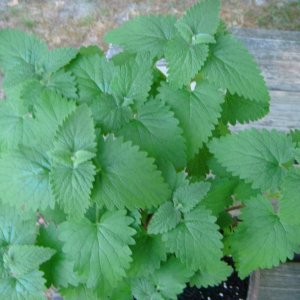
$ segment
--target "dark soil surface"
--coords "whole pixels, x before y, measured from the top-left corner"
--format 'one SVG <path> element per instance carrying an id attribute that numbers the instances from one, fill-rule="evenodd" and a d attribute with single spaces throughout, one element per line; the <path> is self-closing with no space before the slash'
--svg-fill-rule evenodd
<path id="1" fill-rule="evenodd" d="M 226 282 L 223 282 L 219 285 L 214 287 L 204 288 L 199 289 L 195 287 L 186 287 L 184 291 L 178 298 L 178 300 L 245 300 L 247 297 L 248 288 L 249 282 L 249 278 L 244 279 L 246 280 L 241 280 L 238 276 L 236 272 L 233 272 Z M 232 265 L 232 259 L 226 258 L 227 262 Z"/>

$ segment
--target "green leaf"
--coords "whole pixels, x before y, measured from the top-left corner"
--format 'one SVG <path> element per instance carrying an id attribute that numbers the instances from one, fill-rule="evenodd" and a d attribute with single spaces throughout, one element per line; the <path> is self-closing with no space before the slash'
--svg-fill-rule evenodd
<path id="1" fill-rule="evenodd" d="M 67 166 L 62 164 L 58 164 L 53 167 L 50 174 L 51 186 L 55 197 L 60 206 L 64 209 L 65 212 L 69 214 L 77 217 L 81 217 L 84 213 L 90 204 L 90 196 L 95 174 L 96 174 L 95 167 L 92 162 L 88 161 L 80 164 L 77 167 L 73 166 Z"/>
<path id="2" fill-rule="evenodd" d="M 252 183 L 252 188 L 259 188 L 263 190 L 277 190 L 287 172 L 288 164 L 294 157 L 294 151 L 291 139 L 284 134 L 274 131 L 250 129 L 230 136 L 221 137 L 220 139 L 214 139 L 209 146 L 210 151 L 214 154 L 220 164 L 233 174 L 248 182 Z"/>
<path id="3" fill-rule="evenodd" d="M 242 201 L 247 200 L 253 197 L 255 197 L 259 194 L 261 194 L 261 191 L 258 189 L 253 189 L 251 184 L 249 183 L 243 182 L 245 181 L 240 180 L 234 190 L 234 199 L 238 201 Z"/>
<path id="4" fill-rule="evenodd" d="M 148 232 L 151 234 L 155 234 L 164 233 L 176 227 L 176 225 L 180 222 L 181 218 L 181 214 L 179 210 L 175 208 L 173 202 L 169 201 L 160 206 L 151 219 L 151 220 L 148 227 Z"/>
<path id="5" fill-rule="evenodd" d="M 112 286 L 116 286 L 118 281 L 125 277 L 125 270 L 128 269 L 131 259 L 131 249 L 127 246 L 134 243 L 132 236 L 136 232 L 129 226 L 132 222 L 132 219 L 126 216 L 126 211 L 115 211 L 104 213 L 95 225 L 86 219 L 80 220 L 68 221 L 62 224 L 59 228 L 60 233 L 58 237 L 65 243 L 63 249 L 66 254 L 75 262 L 75 269 L 84 279 L 88 288 L 101 284 L 108 284 Z"/>
<path id="6" fill-rule="evenodd" d="M 183 213 L 187 213 L 191 210 L 205 197 L 208 192 L 210 188 L 210 183 L 206 182 L 197 182 L 186 185 L 181 186 L 174 192 L 173 196 L 173 200 L 175 207 L 182 211 Z"/>
<path id="7" fill-rule="evenodd" d="M 159 97 L 165 101 L 171 108 L 174 112 L 176 117 L 179 121 L 184 133 L 184 137 L 186 138 L 188 159 L 191 159 L 198 151 L 204 143 L 206 143 L 219 119 L 221 111 L 221 104 L 223 101 L 223 94 L 217 90 L 204 80 L 203 82 L 197 84 L 194 92 L 188 92 L 184 90 L 177 90 L 167 85 L 163 85 L 160 89 Z"/>
<path id="8" fill-rule="evenodd" d="M 289 137 L 290 136 L 292 137 L 293 143 L 295 143 L 297 148 L 300 148 L 300 130 L 298 129 L 293 129 L 295 130 L 291 130 L 289 133 Z"/>
<path id="9" fill-rule="evenodd" d="M 130 140 L 135 144 L 139 145 L 141 148 L 159 161 L 171 161 L 177 169 L 185 166 L 185 142 L 182 136 L 182 130 L 178 127 L 178 122 L 173 113 L 164 103 L 157 99 L 148 101 L 137 111 L 136 117 L 127 123 L 119 132 L 126 140 Z"/>
<path id="10" fill-rule="evenodd" d="M 96 54 L 101 57 L 104 56 L 104 53 L 102 49 L 97 45 L 91 45 L 87 46 L 81 46 L 79 49 L 79 56 L 85 56 L 94 55 Z"/>
<path id="11" fill-rule="evenodd" d="M 202 180 L 206 178 L 207 174 L 209 174 L 210 170 L 209 169 L 208 162 L 211 156 L 211 154 L 208 149 L 206 145 L 205 146 L 201 148 L 195 156 L 190 160 L 189 161 L 187 165 L 187 172 L 192 179 L 192 181 L 195 180 Z"/>
<path id="12" fill-rule="evenodd" d="M 300 221 L 299 217 L 300 213 L 299 197 L 300 193 L 300 184 L 299 186 L 300 178 L 300 168 L 293 168 L 288 174 L 284 180 L 282 186 L 282 198 L 280 201 L 280 209 L 279 211 L 281 216 L 288 220 L 292 224 L 299 224 L 300 226 Z"/>
<path id="13" fill-rule="evenodd" d="M 290 223 L 289 216 L 280 213 L 276 214 L 271 204 L 264 197 L 261 196 L 247 201 L 246 206 L 241 213 L 242 222 L 235 231 L 231 239 L 231 244 L 232 252 L 240 277 L 245 278 L 253 271 L 259 268 L 269 268 L 277 266 L 288 258 L 293 258 L 294 252 L 299 252 L 299 224 L 296 226 Z M 290 216 L 293 216 L 294 213 L 291 209 Z"/>
<path id="14" fill-rule="evenodd" d="M 98 99 L 101 93 L 110 93 L 111 87 L 111 82 L 115 73 L 116 69 L 112 62 L 108 61 L 105 57 L 100 57 L 97 54 L 93 55 L 86 56 L 80 59 L 71 70 L 75 75 L 78 83 L 79 97 L 79 101 L 89 102 L 94 99 Z"/>
<path id="15" fill-rule="evenodd" d="M 49 181 L 50 163 L 48 157 L 43 153 L 30 148 L 22 147 L 19 151 L 15 151 L 8 153 L 2 155 L 0 159 L 0 191 L 2 202 L 26 209 L 34 210 L 47 208 L 49 206 L 54 207 L 55 200 L 52 195 Z"/>
<path id="16" fill-rule="evenodd" d="M 129 122 L 130 118 L 132 118 L 133 114 L 132 109 L 128 106 L 123 106 L 119 104 L 116 98 L 110 95 L 106 95 L 102 94 L 98 99 L 94 99 L 91 104 L 91 108 L 94 119 L 97 125 L 99 125 L 105 134 L 112 132 L 117 132 L 121 127 Z"/>
<path id="17" fill-rule="evenodd" d="M 176 38 L 168 42 L 165 53 L 168 69 L 168 78 L 171 84 L 175 86 L 180 88 L 184 85 L 189 84 L 194 77 L 200 70 L 208 56 L 208 46 L 203 44 L 191 45 L 178 35 Z"/>
<path id="18" fill-rule="evenodd" d="M 62 70 L 62 67 L 70 62 L 77 54 L 78 50 L 70 48 L 62 48 L 49 51 L 46 45 L 34 37 L 25 33 L 16 30 L 6 29 L 0 32 L 0 64 L 6 72 L 5 79 L 5 86 L 7 87 L 21 85 L 31 81 L 35 81 L 35 89 L 39 86 L 43 88 L 48 88 L 56 91 L 67 97 L 73 98 L 77 98 L 75 83 L 71 74 Z"/>
<path id="19" fill-rule="evenodd" d="M 132 257 L 133 261 L 130 268 L 129 272 L 129 276 L 134 277 L 146 276 L 152 273 L 157 269 L 159 269 L 161 262 L 167 259 L 166 249 L 160 235 L 152 236 L 144 234 L 136 240 L 136 244 L 132 248 L 132 253 L 133 251 Z"/>
<path id="20" fill-rule="evenodd" d="M 124 106 L 131 104 L 135 101 L 139 102 L 143 102 L 147 99 L 152 83 L 152 62 L 148 54 L 140 54 L 135 58 L 131 59 L 124 64 L 118 67 L 118 71 L 112 80 L 111 85 L 111 91 L 112 95 L 116 97 L 119 105 Z"/>
<path id="21" fill-rule="evenodd" d="M 24 133 L 24 124 L 27 119 L 31 119 L 31 117 L 27 110 L 19 99 L 15 98 L 13 99 L 8 99 L 0 102 L 0 149 L 10 149 L 15 148 L 19 143 L 23 141 L 23 136 L 27 133 Z"/>
<path id="22" fill-rule="evenodd" d="M 34 119 L 32 119 L 30 123 L 27 120 L 27 124 L 25 123 L 23 143 L 27 145 L 38 149 L 44 151 L 48 151 L 52 146 L 53 140 L 58 129 L 68 115 L 74 111 L 76 106 L 75 102 L 66 100 L 66 99 L 53 92 L 45 91 L 40 94 L 37 102 L 32 103 L 34 112 Z"/>
<path id="23" fill-rule="evenodd" d="M 45 281 L 43 278 L 43 273 L 36 270 L 31 272 L 17 278 L 7 277 L 0 279 L 0 299 L 21 300 L 38 300 L 47 299 L 44 293 L 45 289 L 44 283 Z"/>
<path id="24" fill-rule="evenodd" d="M 226 208 L 233 202 L 232 196 L 238 183 L 238 181 L 234 179 L 224 178 L 220 179 L 216 179 L 212 181 L 211 188 L 207 195 L 205 197 L 202 201 L 202 204 L 208 209 L 216 216 L 217 216 Z"/>
<path id="25" fill-rule="evenodd" d="M 175 33 L 175 29 L 174 25 L 176 21 L 176 18 L 172 16 L 157 16 L 152 15 L 148 16 L 141 16 L 127 22 L 123 26 L 108 33 L 105 37 L 106 42 L 116 44 L 122 46 L 125 50 L 136 53 L 137 52 L 150 52 L 152 57 L 156 56 L 160 57 L 163 53 L 167 42 L 172 39 Z"/>
<path id="26" fill-rule="evenodd" d="M 74 262 L 62 251 L 63 244 L 58 238 L 58 232 L 57 227 L 50 223 L 47 227 L 40 227 L 40 231 L 37 239 L 38 241 L 38 245 L 51 248 L 56 250 L 56 253 L 47 261 L 41 265 L 41 270 L 45 273 L 45 277 L 47 281 L 47 285 L 48 287 L 52 285 L 56 287 L 66 287 L 70 284 L 73 285 L 77 285 L 78 281 L 77 277 L 73 270 L 74 266 Z"/>
<path id="27" fill-rule="evenodd" d="M 135 208 L 148 208 L 159 205 L 168 199 L 170 192 L 167 185 L 163 181 L 161 174 L 156 168 L 153 163 L 153 159 L 147 157 L 146 153 L 139 151 L 138 147 L 134 146 L 129 142 L 124 143 L 122 139 L 109 136 L 106 140 L 100 143 L 99 164 L 101 167 L 101 176 L 99 196 L 99 204 L 104 204 L 110 209 L 114 207 L 122 208 L 126 207 L 131 210 Z"/>
<path id="28" fill-rule="evenodd" d="M 264 103 L 269 102 L 269 95 L 263 79 L 253 58 L 242 44 L 230 35 L 222 35 L 217 38 L 217 42 L 213 45 L 211 50 L 212 52 L 211 56 L 204 67 L 203 72 L 210 82 L 222 88 L 228 89 L 231 94 L 236 94 L 245 98 L 259 102 L 263 102 Z"/>
<path id="29" fill-rule="evenodd" d="M 137 300 L 168 300 L 177 299 L 177 295 L 181 293 L 192 274 L 192 272 L 186 268 L 175 257 L 171 257 L 154 274 L 148 277 L 140 278 L 133 281 L 132 286 L 132 292 L 134 296 Z"/>
<path id="30" fill-rule="evenodd" d="M 56 135 L 53 149 L 51 152 L 54 162 L 50 175 L 52 191 L 59 204 L 64 208 L 65 212 L 79 216 L 83 214 L 89 205 L 90 195 L 95 174 L 95 168 L 91 160 L 95 155 L 96 149 L 94 126 L 90 111 L 86 105 L 79 106 L 72 114 L 70 114 L 60 127 Z"/>
<path id="31" fill-rule="evenodd" d="M 197 207 L 188 213 L 184 214 L 184 217 L 181 223 L 172 230 L 163 234 L 163 238 L 169 251 L 175 253 L 178 258 L 191 270 L 205 270 L 219 261 L 222 256 L 222 244 L 221 240 L 222 236 L 219 232 L 218 227 L 215 223 L 216 219 L 209 211 L 202 207 Z"/>
<path id="32" fill-rule="evenodd" d="M 99 296 L 97 292 L 94 289 L 88 288 L 83 284 L 80 285 L 75 287 L 76 286 L 68 286 L 70 287 L 60 289 L 60 293 L 63 297 L 64 300 L 75 300 L 82 299 L 95 300 L 99 300 Z"/>
<path id="33" fill-rule="evenodd" d="M 41 59 L 48 50 L 46 44 L 33 36 L 17 30 L 11 29 L 2 29 L 0 32 L 0 67 L 6 72 L 10 70 L 16 66 L 22 64 L 22 63 L 33 64 Z"/>
<path id="34" fill-rule="evenodd" d="M 47 72 L 55 72 L 57 71 L 68 64 L 71 60 L 75 58 L 78 52 L 78 50 L 74 48 L 55 48 L 57 49 L 53 49 L 47 53 L 46 57 L 43 58 L 45 62 L 44 61 L 43 66 Z"/>
<path id="35" fill-rule="evenodd" d="M 26 82 L 33 79 L 38 79 L 38 77 L 35 73 L 35 71 L 34 66 L 29 64 L 25 62 L 20 62 L 19 64 L 15 66 L 6 73 L 3 82 L 3 86 L 5 90 L 14 89 L 18 87 L 22 87 L 24 84 Z"/>
<path id="36" fill-rule="evenodd" d="M 191 285 L 195 285 L 199 288 L 203 287 L 207 288 L 209 286 L 214 286 L 219 284 L 223 281 L 225 281 L 229 277 L 233 270 L 232 267 L 223 261 L 218 261 L 218 262 L 211 265 L 208 269 L 201 271 L 197 271 L 191 279 L 190 281 Z"/>
<path id="37" fill-rule="evenodd" d="M 48 248 L 40 247 L 32 245 L 11 245 L 8 249 L 4 254 L 3 258 L 4 266 L 10 274 L 13 274 L 13 277 L 17 278 L 37 269 L 38 269 L 41 264 L 51 258 L 55 252 L 55 250 Z"/>
<path id="38" fill-rule="evenodd" d="M 260 119 L 266 115 L 269 111 L 269 103 L 267 102 L 263 103 L 249 100 L 237 95 L 232 95 L 228 93 L 226 96 L 225 101 L 223 105 L 222 119 L 224 123 L 229 123 L 234 125 L 238 122 L 242 124 L 247 123 L 250 121 L 255 121 Z"/>
<path id="39" fill-rule="evenodd" d="M 49 89 L 59 93 L 63 96 L 67 98 L 77 98 L 77 91 L 75 78 L 72 73 L 64 71 L 65 70 L 61 70 L 51 75 L 49 79 L 47 79 L 47 81 L 43 83 L 45 87 Z"/>
<path id="40" fill-rule="evenodd" d="M 216 31 L 219 24 L 219 20 L 220 8 L 221 4 L 219 0 L 203 0 L 205 1 L 200 1 L 196 4 L 187 10 L 185 14 L 177 23 L 183 23 L 187 25 L 191 30 L 194 35 L 201 34 L 209 34 L 213 35 Z"/>
<path id="41" fill-rule="evenodd" d="M 34 215 L 30 214 L 29 217 L 23 214 L 19 211 L 12 207 L 1 203 L 0 206 L 0 249 L 12 245 L 32 244 L 35 242 L 36 234 L 36 219 Z"/>
<path id="42" fill-rule="evenodd" d="M 196 34 L 192 40 L 192 42 L 194 45 L 201 44 L 216 43 L 216 41 L 214 37 L 214 36 L 211 35 L 206 33 L 198 33 L 200 34 Z"/>

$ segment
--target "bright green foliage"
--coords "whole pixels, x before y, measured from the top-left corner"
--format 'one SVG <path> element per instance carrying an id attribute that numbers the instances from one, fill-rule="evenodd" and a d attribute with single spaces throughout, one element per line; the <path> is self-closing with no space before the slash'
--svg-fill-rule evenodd
<path id="1" fill-rule="evenodd" d="M 183 185 L 176 189 L 173 195 L 173 199 L 174 205 L 184 213 L 187 213 L 197 205 L 203 198 L 207 193 L 210 187 L 210 183 L 198 182 L 196 183 L 192 183 L 188 185 Z"/>
<path id="2" fill-rule="evenodd" d="M 179 88 L 189 83 L 194 76 L 196 75 L 203 65 L 208 55 L 208 46 L 200 44 L 195 45 L 191 45 L 187 42 L 182 37 L 178 36 L 167 44 L 166 52 L 166 56 L 168 67 L 168 73 L 170 82 Z"/>
<path id="3" fill-rule="evenodd" d="M 23 138 L 24 128 L 24 124 L 30 116 L 22 103 L 14 99 L 3 101 L 0 102 L 0 129 L 1 127 L 0 136 L 0 149 L 14 148 Z"/>
<path id="4" fill-rule="evenodd" d="M 217 28 L 219 24 L 220 0 L 204 0 L 195 5 L 187 10 L 186 14 L 176 23 L 181 26 L 183 24 L 188 26 L 192 33 L 196 36 L 200 34 L 208 34 L 212 35 L 216 33 Z"/>
<path id="5" fill-rule="evenodd" d="M 215 42 L 213 35 L 215 33 L 219 23 L 220 0 L 207 0 L 198 3 L 187 11 L 186 13 L 175 25 L 179 33 L 175 38 L 170 41 L 167 45 L 165 53 L 169 71 L 168 73 L 170 82 L 179 87 L 189 83 L 194 76 L 198 73 L 204 64 L 208 56 L 208 43 Z"/>
<path id="6" fill-rule="evenodd" d="M 130 140 L 141 147 L 141 149 L 147 151 L 152 156 L 159 160 L 168 161 L 172 162 L 176 168 L 184 167 L 186 161 L 185 154 L 185 142 L 183 137 L 181 128 L 178 125 L 178 121 L 168 107 L 158 100 L 150 100 L 137 111 L 137 116 L 128 123 L 120 130 L 119 134 L 125 137 L 126 140 Z"/>
<path id="7" fill-rule="evenodd" d="M 123 47 L 130 52 L 150 52 L 152 56 L 161 56 L 165 49 L 167 42 L 172 39 L 175 33 L 175 29 L 174 25 L 176 21 L 176 18 L 169 16 L 141 16 L 127 22 L 121 27 L 110 32 L 106 35 L 105 39 L 107 42 L 119 45 Z"/>
<path id="8" fill-rule="evenodd" d="M 50 51 L 45 44 L 33 36 L 11 29 L 5 29 L 0 32 L 0 67 L 6 72 L 4 80 L 4 84 L 7 89 L 14 88 L 19 85 L 24 86 L 25 82 L 30 85 L 34 84 L 40 88 L 45 88 L 49 90 L 53 90 L 67 97 L 76 97 L 76 89 L 74 79 L 70 73 L 64 71 L 63 67 L 71 61 L 77 54 L 77 50 L 73 48 L 65 48 L 55 49 Z"/>
<path id="9" fill-rule="evenodd" d="M 141 278 L 134 280 L 132 288 L 133 295 L 138 299 L 153 300 L 151 299 L 160 300 L 168 300 L 177 299 L 176 295 L 185 287 L 185 284 L 189 277 L 191 276 L 192 272 L 186 268 L 176 259 L 173 257 L 163 264 L 161 268 L 155 272 L 153 274 L 150 278 Z"/>
<path id="10" fill-rule="evenodd" d="M 26 126 L 23 132 L 23 142 L 27 145 L 32 147 L 34 145 L 39 149 L 43 151 L 48 151 L 52 146 L 53 140 L 59 127 L 63 122 L 67 116 L 75 110 L 76 106 L 75 102 L 67 100 L 52 92 L 44 91 L 39 97 L 38 101 L 32 103 L 34 110 L 34 119 L 28 120 L 24 125 Z M 27 114 L 30 116 L 30 113 Z"/>
<path id="11" fill-rule="evenodd" d="M 33 270 L 35 271 L 30 272 L 25 275 L 21 276 L 17 278 L 7 277 L 0 279 L 0 296 L 2 299 L 19 300 L 36 300 L 47 299 L 44 293 L 45 288 L 44 284 L 43 273 L 39 271 Z"/>
<path id="12" fill-rule="evenodd" d="M 166 243 L 167 249 L 176 254 L 185 265 L 192 270 L 204 269 L 205 270 L 211 267 L 214 263 L 218 263 L 222 256 L 222 248 L 221 235 L 218 231 L 218 227 L 215 223 L 216 219 L 212 216 L 210 212 L 204 208 L 200 207 L 196 207 L 195 209 L 185 214 L 184 214 L 182 222 L 172 230 L 163 235 L 163 239 Z"/>
<path id="13" fill-rule="evenodd" d="M 10 29 L 1 30 L 0 37 L 1 42 L 0 45 L 0 63 L 1 67 L 5 72 L 12 69 L 16 66 L 26 63 L 32 66 L 36 61 L 40 61 L 47 50 L 46 44 L 37 38 L 33 36 L 27 35 L 22 32 Z"/>
<path id="14" fill-rule="evenodd" d="M 240 96 L 236 95 L 227 94 L 223 106 L 222 119 L 224 123 L 229 123 L 234 125 L 238 122 L 242 124 L 246 123 L 260 119 L 266 115 L 269 111 L 269 102 L 262 103 L 254 101 L 249 100 Z"/>
<path id="15" fill-rule="evenodd" d="M 105 204 L 109 209 L 114 207 L 121 208 L 126 207 L 130 209 L 137 208 L 149 208 L 158 205 L 168 199 L 169 193 L 168 187 L 163 181 L 159 172 L 153 164 L 153 159 L 147 157 L 146 153 L 139 151 L 138 147 L 134 146 L 129 142 L 124 143 L 122 139 L 110 136 L 100 144 L 99 163 L 101 167 L 100 189 L 98 203 Z"/>
<path id="16" fill-rule="evenodd" d="M 133 260 L 129 273 L 132 277 L 136 277 L 145 276 L 152 273 L 160 267 L 162 261 L 165 261 L 167 258 L 167 251 L 164 243 L 159 235 L 154 236 L 143 234 L 138 238 L 136 240 L 136 244 L 132 248 L 132 252 L 133 252 L 132 256 Z"/>
<path id="17" fill-rule="evenodd" d="M 1 205 L 0 214 L 0 247 L 1 249 L 9 245 L 29 245 L 35 242 L 36 233 L 35 220 L 35 216 L 27 215 L 19 211 L 16 211 L 13 207 Z"/>
<path id="18" fill-rule="evenodd" d="M 282 185 L 282 198 L 280 202 L 280 215 L 290 222 L 291 224 L 300 225 L 300 220 L 299 216 L 300 212 L 299 198 L 300 192 L 300 184 L 299 186 L 300 178 L 300 168 L 296 168 L 291 170 L 285 179 Z"/>
<path id="19" fill-rule="evenodd" d="M 200 0 L 181 17 L 147 15 L 130 20 L 106 35 L 106 41 L 121 47 L 123 51 L 111 58 L 95 45 L 84 47 L 51 49 L 36 37 L 13 29 L 0 29 L 0 70 L 3 74 L 4 99 L 0 99 L 0 299 L 25 300 L 46 300 L 46 289 L 54 287 L 66 300 L 88 299 L 93 300 L 175 300 L 187 285 L 201 287 L 214 286 L 225 280 L 233 271 L 224 255 L 233 257 L 235 266 L 241 277 L 245 277 L 257 269 L 273 267 L 293 256 L 300 248 L 300 204 L 299 200 L 300 164 L 299 130 L 295 129 L 286 134 L 275 131 L 251 129 L 231 134 L 232 125 L 259 120 L 269 112 L 269 95 L 262 76 L 253 58 L 244 46 L 231 35 L 220 18 L 221 0 Z"/>
<path id="20" fill-rule="evenodd" d="M 40 152 L 33 149 L 23 147 L 18 151 L 6 153 L 0 157 L 0 188 L 1 198 L 3 202 L 27 209 L 37 210 L 39 208 L 44 209 L 48 206 L 53 207 L 55 201 L 52 195 L 49 178 L 50 164 L 45 153 Z"/>
<path id="21" fill-rule="evenodd" d="M 152 72 L 151 67 L 152 63 L 148 55 L 138 55 L 135 59 L 131 59 L 125 63 L 118 67 L 118 71 L 113 78 L 111 85 L 111 91 L 112 95 L 116 97 L 118 104 L 122 106 L 127 106 L 135 101 L 139 102 L 143 102 L 147 99 L 148 93 L 151 87 L 152 81 Z"/>
<path id="22" fill-rule="evenodd" d="M 273 266 L 277 266 L 280 262 L 284 262 L 288 258 L 292 259 L 294 252 L 299 251 L 299 237 L 300 228 L 299 224 L 295 225 L 289 219 L 294 213 L 292 209 L 288 213 L 281 214 L 281 212 L 275 213 L 271 203 L 262 197 L 264 196 L 258 196 L 257 198 L 249 200 L 243 210 L 241 216 L 243 221 L 238 227 L 232 237 L 232 250 L 233 256 L 237 264 L 239 275 L 243 278 L 247 276 L 253 271 L 258 268 L 269 268 Z"/>
<path id="23" fill-rule="evenodd" d="M 291 162 L 294 158 L 293 148 L 291 139 L 282 133 L 274 131 L 259 130 L 250 129 L 230 136 L 226 136 L 212 141 L 209 146 L 210 150 L 216 157 L 219 162 L 223 166 L 234 175 L 252 183 L 253 188 L 260 188 L 263 190 L 274 190 L 278 188 L 287 172 Z"/>
<path id="24" fill-rule="evenodd" d="M 186 178 L 184 173 L 179 173 L 176 177 L 176 182 L 174 186 L 174 190 L 172 196 L 172 201 L 164 202 L 153 215 L 150 222 L 148 228 L 148 233 L 153 234 L 165 233 L 175 228 L 178 224 L 182 222 L 183 213 L 187 213 L 195 207 L 202 200 L 209 190 L 210 184 L 205 182 L 189 183 L 188 179 Z"/>
<path id="25" fill-rule="evenodd" d="M 54 250 L 47 248 L 30 245 L 13 245 L 8 248 L 7 252 L 5 252 L 3 256 L 4 268 L 11 274 L 15 277 L 19 277 L 25 275 L 30 272 L 38 268 L 41 264 L 49 259 L 55 252 Z"/>
<path id="26" fill-rule="evenodd" d="M 148 232 L 151 233 L 155 234 L 162 233 L 166 232 L 176 227 L 176 225 L 180 223 L 181 218 L 181 214 L 179 210 L 174 207 L 174 203 L 170 201 L 168 201 L 161 205 L 155 213 L 152 218 L 148 228 Z"/>
<path id="27" fill-rule="evenodd" d="M 291 136 L 293 141 L 299 149 L 300 143 L 300 131 L 298 128 L 297 130 L 293 130 L 290 132 L 290 136 Z"/>
<path id="28" fill-rule="evenodd" d="M 45 281 L 42 272 L 38 271 L 39 265 L 50 258 L 54 254 L 55 250 L 34 245 L 37 231 L 34 218 L 27 214 L 19 213 L 14 209 L 8 206 L 1 205 L 0 216 L 0 299 L 27 300 L 32 300 L 45 299 L 44 293 L 45 287 Z"/>
<path id="29" fill-rule="evenodd" d="M 92 55 L 86 56 L 80 59 L 72 69 L 76 77 L 79 89 L 79 100 L 87 102 L 91 101 L 96 98 L 97 99 L 102 92 L 106 93 L 110 92 L 110 87 L 111 83 L 115 70 L 114 65 L 105 58 L 95 54 L 96 55 Z"/>
<path id="30" fill-rule="evenodd" d="M 131 249 L 127 246 L 135 243 L 131 236 L 136 232 L 128 226 L 132 223 L 132 219 L 126 216 L 124 211 L 105 212 L 96 224 L 94 224 L 87 220 L 67 221 L 60 226 L 60 239 L 65 243 L 63 249 L 66 254 L 75 261 L 75 269 L 85 281 L 88 287 L 93 287 L 99 284 L 109 284 L 114 287 L 125 275 L 125 269 L 128 269 L 131 259 Z"/>
<path id="31" fill-rule="evenodd" d="M 203 144 L 207 142 L 208 138 L 212 135 L 212 131 L 217 123 L 221 112 L 221 104 L 223 101 L 223 95 L 214 87 L 205 81 L 198 83 L 194 92 L 189 92 L 185 90 L 176 90 L 170 86 L 164 85 L 160 88 L 160 92 L 159 97 L 165 101 L 170 106 L 184 131 L 184 136 L 186 139 L 188 158 L 192 158 Z"/>
<path id="32" fill-rule="evenodd" d="M 51 224 L 47 227 L 41 227 L 40 232 L 38 238 L 38 243 L 45 246 L 56 250 L 55 254 L 51 258 L 51 259 L 42 264 L 41 269 L 45 273 L 45 277 L 47 281 L 47 285 L 50 286 L 52 283 L 54 286 L 67 287 L 68 284 L 77 285 L 78 281 L 77 277 L 73 270 L 74 266 L 74 262 L 62 251 L 63 244 L 58 238 L 58 230 L 56 226 Z"/>
<path id="33" fill-rule="evenodd" d="M 90 112 L 87 106 L 80 106 L 65 120 L 59 129 L 55 138 L 54 145 L 51 155 L 54 161 L 53 168 L 50 175 L 52 189 L 58 201 L 65 211 L 77 215 L 84 213 L 89 204 L 89 196 L 91 191 L 95 173 L 95 168 L 91 160 L 95 155 L 96 148 L 95 139 L 94 127 Z"/>
<path id="34" fill-rule="evenodd" d="M 223 179 L 217 179 L 213 181 L 212 180 L 212 185 L 210 190 L 202 202 L 206 208 L 210 209 L 214 215 L 218 216 L 219 214 L 233 202 L 232 196 L 234 193 L 235 189 L 237 185 L 237 180 L 225 178 L 221 178 Z"/>
<path id="35" fill-rule="evenodd" d="M 217 38 L 216 44 L 212 46 L 212 58 L 208 60 L 203 70 L 204 75 L 208 78 L 209 81 L 222 88 L 228 89 L 231 94 L 235 93 L 245 98 L 259 102 L 268 102 L 269 96 L 263 78 L 260 74 L 258 68 L 253 59 L 243 45 L 230 35 L 225 35 Z"/>
<path id="36" fill-rule="evenodd" d="M 220 282 L 225 281 L 230 276 L 232 272 L 232 268 L 226 263 L 223 261 L 218 261 L 213 264 L 209 266 L 209 268 L 199 271 L 197 271 L 191 279 L 190 281 L 192 285 L 194 285 L 198 287 L 203 287 L 214 286 L 216 282 Z"/>
<path id="37" fill-rule="evenodd" d="M 71 287 L 61 289 L 61 293 L 65 300 L 73 300 L 84 299 L 95 300 L 99 300 L 99 297 L 96 291 L 87 287 L 83 285 L 78 285 L 80 286 L 69 286 Z"/>
<path id="38" fill-rule="evenodd" d="M 92 113 L 97 126 L 99 126 L 105 134 L 112 132 L 115 132 L 121 129 L 125 125 L 129 122 L 133 115 L 132 109 L 128 106 L 123 106 L 119 104 L 116 98 L 110 95 L 104 94 L 97 99 L 94 99 L 91 104 Z"/>

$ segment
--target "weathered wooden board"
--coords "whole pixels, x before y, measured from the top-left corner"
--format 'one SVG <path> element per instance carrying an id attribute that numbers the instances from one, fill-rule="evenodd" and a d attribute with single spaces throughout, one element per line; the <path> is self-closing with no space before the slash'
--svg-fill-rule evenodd
<path id="1" fill-rule="evenodd" d="M 234 35 L 240 39 L 254 56 L 259 64 L 262 70 L 268 86 L 270 90 L 291 91 L 300 92 L 300 32 L 281 31 L 271 30 L 239 29 L 233 29 L 232 31 Z"/>
<path id="2" fill-rule="evenodd" d="M 286 131 L 296 128 L 300 128 L 300 32 L 280 31 L 273 30 L 237 29 L 231 30 L 235 36 L 242 41 L 254 56 L 261 68 L 271 95 L 271 106 L 269 115 L 262 120 L 246 125 L 240 125 L 236 127 L 240 130 L 244 128 L 251 127 L 275 129 Z"/>
<path id="3" fill-rule="evenodd" d="M 260 273 L 260 280 L 258 296 L 257 300 L 300 300 L 300 263 L 287 263 L 281 265 L 278 267 L 271 270 L 262 270 Z"/>

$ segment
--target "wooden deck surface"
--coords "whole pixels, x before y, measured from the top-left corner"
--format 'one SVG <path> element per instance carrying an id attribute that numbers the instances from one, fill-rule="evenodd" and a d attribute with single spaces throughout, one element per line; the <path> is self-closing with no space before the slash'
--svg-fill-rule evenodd
<path id="1" fill-rule="evenodd" d="M 261 68 L 271 95 L 271 106 L 269 115 L 260 121 L 245 125 L 239 125 L 238 130 L 249 127 L 266 128 L 273 128 L 284 131 L 287 131 L 291 129 L 300 128 L 300 32 L 278 31 L 247 29 L 233 29 L 232 32 L 236 36 L 243 42 L 256 59 Z"/>
<path id="2" fill-rule="evenodd" d="M 255 300 L 300 300 L 300 263 L 292 262 L 288 262 L 290 263 L 283 264 L 276 268 L 269 270 L 261 270 L 259 277 L 259 285 L 257 291 L 257 297 Z"/>

